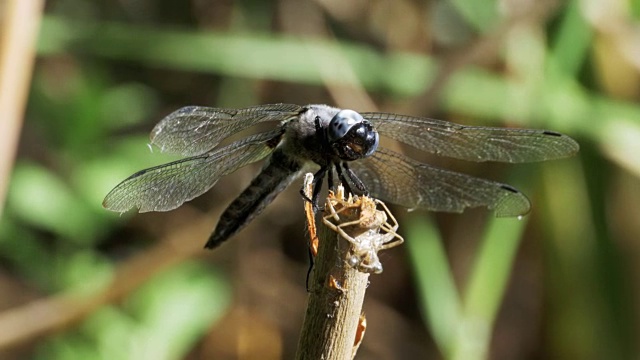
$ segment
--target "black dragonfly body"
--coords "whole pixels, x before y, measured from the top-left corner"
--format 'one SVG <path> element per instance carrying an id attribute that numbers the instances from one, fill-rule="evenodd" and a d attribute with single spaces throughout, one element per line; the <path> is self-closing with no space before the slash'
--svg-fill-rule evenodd
<path id="1" fill-rule="evenodd" d="M 579 150 L 578 144 L 569 137 L 554 131 L 466 126 L 438 120 L 387 113 L 362 113 L 321 105 L 272 104 L 239 109 L 226 109 L 194 106 L 181 108 L 161 120 L 151 132 L 151 143 L 163 151 L 182 154 L 187 158 L 137 172 L 117 185 L 104 199 L 103 206 L 109 210 L 123 212 L 135 207 L 141 212 L 171 210 L 209 190 L 222 177 L 246 165 L 269 157 L 261 171 L 242 194 L 232 202 L 222 215 L 205 247 L 214 248 L 239 231 L 264 209 L 282 191 L 304 172 L 315 171 L 314 203 L 317 199 L 323 180 L 327 176 L 330 189 L 334 184 L 334 173 L 349 192 L 357 194 L 370 194 L 376 198 L 407 207 L 448 212 L 462 212 L 465 208 L 483 206 L 495 211 L 498 217 L 520 216 L 530 212 L 530 203 L 526 196 L 509 185 L 437 168 L 414 160 L 403 155 L 378 146 L 379 134 L 402 142 L 421 150 L 444 156 L 471 161 L 493 161 L 515 163 L 541 161 L 571 156 Z M 270 121 L 281 123 L 275 129 L 253 135 L 219 148 L 219 143 L 229 136 L 259 123 Z"/>

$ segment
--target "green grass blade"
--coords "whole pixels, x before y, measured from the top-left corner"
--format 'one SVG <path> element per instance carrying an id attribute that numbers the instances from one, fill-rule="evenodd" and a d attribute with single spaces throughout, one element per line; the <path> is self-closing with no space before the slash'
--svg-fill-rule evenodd
<path id="1" fill-rule="evenodd" d="M 451 352 L 461 314 L 461 307 L 458 294 L 441 238 L 434 224 L 425 217 L 420 219 L 414 218 L 407 228 L 407 239 L 406 244 L 414 267 L 422 308 L 426 311 L 425 320 L 440 350 L 445 356 Z"/>
<path id="2" fill-rule="evenodd" d="M 494 321 L 499 308 L 511 273 L 511 269 L 527 220 L 493 218 L 489 223 L 489 226 L 473 267 L 469 283 L 466 289 L 464 303 L 464 323 L 456 343 L 454 359 L 485 359 L 488 353 Z"/>

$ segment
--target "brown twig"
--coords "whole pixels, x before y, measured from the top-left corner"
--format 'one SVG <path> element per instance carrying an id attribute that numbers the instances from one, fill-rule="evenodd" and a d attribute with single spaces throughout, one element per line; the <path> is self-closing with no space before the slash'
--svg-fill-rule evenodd
<path id="1" fill-rule="evenodd" d="M 366 321 L 361 313 L 370 272 L 382 271 L 376 252 L 401 244 L 402 240 L 395 232 L 397 224 L 391 225 L 386 221 L 390 215 L 385 206 L 385 211 L 376 210 L 380 202 L 367 197 L 344 199 L 343 193 L 340 191 L 335 195 L 331 191 L 328 198 L 322 225 L 318 227 L 319 248 L 309 286 L 309 300 L 296 355 L 296 359 L 352 359 L 363 338 Z M 307 182 L 305 188 L 310 189 Z M 310 181 L 308 176 L 306 182 Z"/>

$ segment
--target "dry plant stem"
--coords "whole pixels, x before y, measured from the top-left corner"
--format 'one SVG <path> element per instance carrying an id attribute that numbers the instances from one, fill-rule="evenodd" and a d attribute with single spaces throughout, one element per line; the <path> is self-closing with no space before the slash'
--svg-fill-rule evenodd
<path id="1" fill-rule="evenodd" d="M 307 309 L 298 345 L 296 359 L 352 359 L 354 345 L 365 293 L 368 283 L 369 274 L 363 273 L 347 265 L 345 261 L 349 253 L 350 245 L 336 233 L 323 224 L 319 224 L 319 248 L 309 286 L 309 296 Z M 359 234 L 349 234 L 355 237 Z"/>
<path id="2" fill-rule="evenodd" d="M 35 55 L 35 46 L 42 10 L 44 6 L 44 0 L 8 0 L 0 3 L 0 112 L 2 116 L 0 123 L 0 214 L 1 214 L 8 185 L 10 172 L 18 142 L 26 100 L 31 78 L 31 74 Z"/>

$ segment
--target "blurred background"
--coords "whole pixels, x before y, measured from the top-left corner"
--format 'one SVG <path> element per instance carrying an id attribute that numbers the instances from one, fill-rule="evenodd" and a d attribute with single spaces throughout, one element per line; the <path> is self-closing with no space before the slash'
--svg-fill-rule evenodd
<path id="1" fill-rule="evenodd" d="M 582 147 L 577 157 L 538 164 L 478 164 L 431 157 L 393 143 L 387 144 L 424 162 L 511 184 L 530 196 L 534 209 L 525 219 L 496 219 L 483 208 L 459 214 L 435 214 L 392 207 L 407 243 L 381 254 L 385 272 L 372 277 L 365 303 L 368 328 L 357 359 L 629 359 L 638 357 L 640 225 L 640 0 L 621 0 L 429 0 L 236 0 L 147 1 L 5 0 L 0 3 L 0 136 L 3 148 L 0 155 L 0 359 L 289 359 L 294 355 L 306 304 L 307 241 L 298 183 L 286 191 L 250 226 L 214 252 L 201 249 L 223 210 L 254 177 L 261 164 L 250 165 L 222 179 L 211 191 L 169 213 L 113 214 L 100 207 L 106 192 L 135 171 L 176 159 L 147 148 L 149 130 L 165 115 L 185 105 L 241 107 L 265 103 L 322 103 L 363 111 L 386 111 L 437 118 L 472 125 L 548 128 L 574 137 Z"/>

